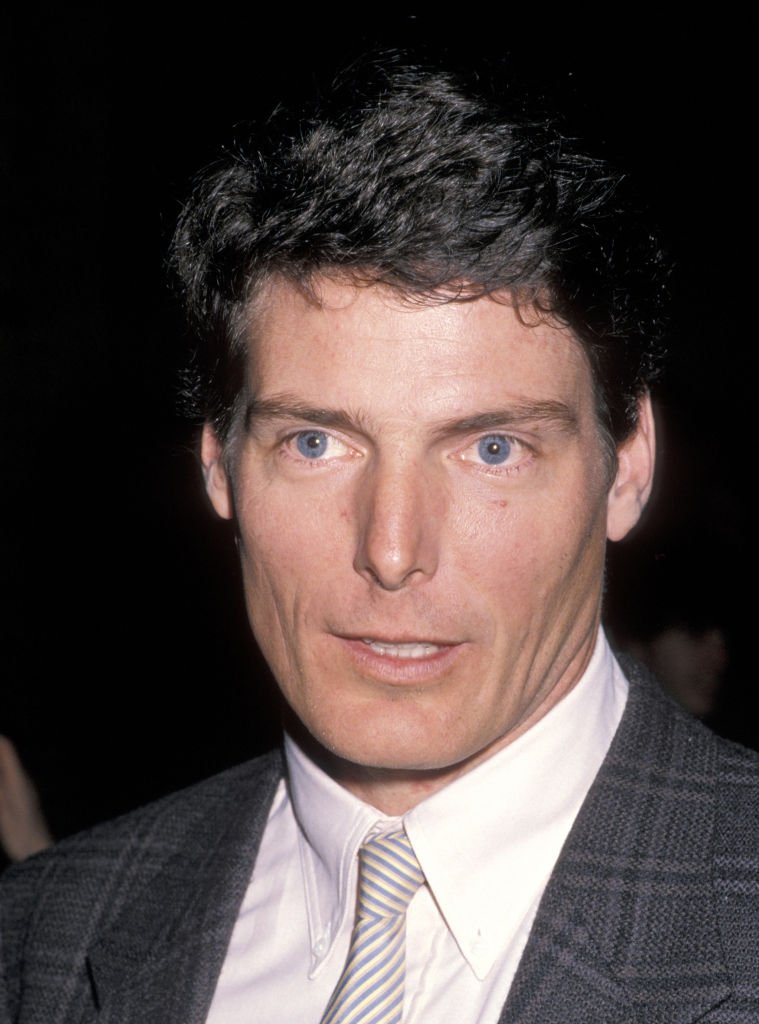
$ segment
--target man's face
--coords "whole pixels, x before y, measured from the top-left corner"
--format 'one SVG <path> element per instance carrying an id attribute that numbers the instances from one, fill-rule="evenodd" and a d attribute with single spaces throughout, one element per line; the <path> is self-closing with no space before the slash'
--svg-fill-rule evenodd
<path id="1" fill-rule="evenodd" d="M 568 331 L 547 325 L 526 326 L 509 305 L 486 297 L 467 303 L 411 305 L 381 286 L 360 288 L 324 278 L 318 305 L 284 282 L 274 283 L 261 308 L 251 341 L 249 418 L 228 459 L 231 489 L 210 429 L 203 444 L 210 494 L 219 513 L 237 516 L 247 606 L 256 637 L 293 712 L 323 747 L 351 763 L 375 768 L 460 770 L 493 753 L 542 716 L 577 680 L 592 653 L 599 617 L 607 518 L 620 536 L 638 515 L 619 508 L 619 480 L 609 493 L 608 468 L 595 419 L 591 375 L 584 352 Z"/>

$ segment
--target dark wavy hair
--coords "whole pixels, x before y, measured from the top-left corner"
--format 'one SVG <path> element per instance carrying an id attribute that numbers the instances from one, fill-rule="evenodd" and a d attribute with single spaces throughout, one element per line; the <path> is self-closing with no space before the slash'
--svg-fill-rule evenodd
<path id="1" fill-rule="evenodd" d="M 263 284 L 276 275 L 309 290 L 316 274 L 343 274 L 360 284 L 383 283 L 418 301 L 466 301 L 484 295 L 507 296 L 519 309 L 567 325 L 586 350 L 593 373 L 598 423 L 610 456 L 636 426 L 638 400 L 657 373 L 662 346 L 666 267 L 660 247 L 628 194 L 627 181 L 604 162 L 586 155 L 553 118 L 532 113 L 524 96 L 480 73 L 463 74 L 402 63 L 394 56 L 354 64 L 312 107 L 294 118 L 282 109 L 244 143 L 237 143 L 199 177 L 178 225 L 171 256 L 199 342 L 187 389 L 194 415 L 213 424 L 223 443 L 229 438 L 244 391 L 247 321 Z"/>

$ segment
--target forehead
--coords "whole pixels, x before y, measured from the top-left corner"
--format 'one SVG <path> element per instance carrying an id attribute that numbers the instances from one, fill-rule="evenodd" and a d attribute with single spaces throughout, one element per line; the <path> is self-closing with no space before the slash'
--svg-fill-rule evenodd
<path id="1" fill-rule="evenodd" d="M 250 353 L 248 389 L 257 398 L 286 391 L 311 402 L 348 404 L 414 416 L 466 414 L 480 406 L 532 400 L 561 400 L 580 410 L 592 406 L 592 379 L 585 351 L 569 330 L 520 312 L 508 301 L 484 297 L 466 302 L 411 301 L 385 286 L 361 286 L 324 277 L 316 281 L 313 296 L 282 280 L 272 281 L 258 300 L 249 339 Z"/>

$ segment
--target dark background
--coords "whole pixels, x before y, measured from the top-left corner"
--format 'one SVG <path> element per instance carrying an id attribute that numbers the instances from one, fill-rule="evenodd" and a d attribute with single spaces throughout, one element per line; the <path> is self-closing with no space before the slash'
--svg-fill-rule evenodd
<path id="1" fill-rule="evenodd" d="M 177 378 L 188 344 L 164 265 L 167 244 L 191 174 L 212 158 L 235 124 L 260 114 L 372 44 L 403 45 L 432 41 L 466 52 L 508 57 L 517 74 L 558 95 L 588 136 L 633 172 L 669 242 L 675 267 L 672 369 L 658 396 L 664 478 L 647 524 L 611 557 L 608 609 L 616 622 L 633 621 L 657 602 L 657 573 L 674 568 L 689 597 L 704 601 L 728 632 L 732 662 L 716 726 L 732 736 L 757 745 L 759 728 L 753 706 L 754 528 L 750 511 L 754 486 L 754 222 L 753 113 L 748 90 L 753 55 L 741 26 L 582 23 L 550 24 L 547 16 L 517 25 L 512 17 L 466 24 L 412 16 L 266 14 L 265 21 L 216 8 L 203 21 L 142 19 L 117 6 L 108 14 L 48 12 L 0 15 L 0 374 L 3 592 L 0 729 L 13 737 L 39 786 L 55 832 L 66 833 L 244 758 L 272 741 L 271 710 L 260 661 L 248 636 L 229 531 L 211 516 L 197 474 L 193 430 L 176 412 Z"/>

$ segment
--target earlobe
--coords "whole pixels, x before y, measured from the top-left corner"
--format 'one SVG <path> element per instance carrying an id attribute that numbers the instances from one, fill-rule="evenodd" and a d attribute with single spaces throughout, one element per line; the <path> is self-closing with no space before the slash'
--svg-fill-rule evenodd
<path id="1" fill-rule="evenodd" d="M 206 423 L 203 428 L 201 442 L 201 458 L 206 489 L 211 502 L 218 515 L 222 518 L 229 519 L 233 518 L 233 509 L 232 492 L 228 475 L 223 459 L 223 449 L 215 430 L 210 424 Z"/>
<path id="2" fill-rule="evenodd" d="M 655 426 L 650 397 L 647 393 L 639 402 L 638 421 L 634 434 L 622 444 L 618 451 L 618 469 L 608 497 L 607 514 L 607 534 L 609 541 L 621 540 L 638 522 L 651 493 L 655 460 Z"/>

